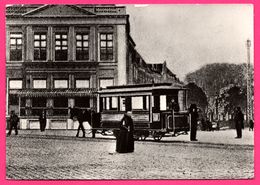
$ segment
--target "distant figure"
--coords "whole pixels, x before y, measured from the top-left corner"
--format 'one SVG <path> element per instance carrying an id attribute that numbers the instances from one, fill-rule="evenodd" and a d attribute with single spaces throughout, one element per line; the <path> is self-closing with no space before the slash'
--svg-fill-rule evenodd
<path id="1" fill-rule="evenodd" d="M 41 132 L 45 131 L 46 125 L 46 111 L 44 110 L 43 109 L 39 117 L 40 126 L 40 130 Z"/>
<path id="2" fill-rule="evenodd" d="M 78 113 L 77 118 L 79 125 L 77 131 L 76 137 L 79 137 L 79 133 L 81 129 L 83 133 L 83 135 L 82 137 L 85 137 L 85 129 L 83 123 L 87 118 L 85 116 L 89 115 L 88 114 L 82 110 L 79 110 Z"/>
<path id="3" fill-rule="evenodd" d="M 208 118 L 206 121 L 206 130 L 208 131 L 212 131 L 212 124 Z"/>
<path id="4" fill-rule="evenodd" d="M 191 127 L 190 140 L 193 141 L 197 141 L 196 137 L 197 127 L 197 123 L 198 115 L 197 108 L 196 104 L 191 104 L 190 109 L 189 107 L 189 111 L 191 119 Z"/>
<path id="5" fill-rule="evenodd" d="M 17 125 L 18 127 L 19 118 L 15 113 L 15 111 L 11 111 L 10 120 L 10 128 L 8 133 L 7 136 L 10 136 L 13 128 L 15 129 L 15 135 L 18 135 L 18 130 Z"/>
<path id="6" fill-rule="evenodd" d="M 235 111 L 234 122 L 235 120 L 235 126 L 237 134 L 237 137 L 235 138 L 242 138 L 242 128 L 244 128 L 244 122 L 243 124 L 244 118 L 244 116 L 242 112 L 240 107 L 237 107 Z"/>
<path id="7" fill-rule="evenodd" d="M 253 120 L 250 120 L 249 123 L 249 131 L 253 131 L 254 129 L 254 124 Z"/>
<path id="8" fill-rule="evenodd" d="M 179 112 L 180 108 L 179 109 L 179 105 L 173 98 L 171 101 L 170 109 L 174 110 L 174 112 Z"/>
<path id="9" fill-rule="evenodd" d="M 204 118 L 202 118 L 201 121 L 201 130 L 203 131 L 207 130 L 207 127 L 206 122 Z"/>

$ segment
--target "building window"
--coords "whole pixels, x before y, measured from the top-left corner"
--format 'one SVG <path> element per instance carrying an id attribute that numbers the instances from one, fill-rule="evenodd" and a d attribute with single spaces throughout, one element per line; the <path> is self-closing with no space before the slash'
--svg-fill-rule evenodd
<path id="1" fill-rule="evenodd" d="M 88 34 L 78 33 L 76 36 L 76 60 L 89 60 L 89 36 Z"/>
<path id="2" fill-rule="evenodd" d="M 113 34 L 111 33 L 101 33 L 100 36 L 100 60 L 113 60 Z"/>
<path id="3" fill-rule="evenodd" d="M 9 104 L 10 106 L 19 105 L 19 97 L 17 95 L 11 94 L 9 96 Z"/>
<path id="4" fill-rule="evenodd" d="M 85 80 L 81 79 L 80 80 L 76 80 L 76 88 L 89 88 L 90 84 L 89 86 L 90 83 L 89 80 Z"/>
<path id="5" fill-rule="evenodd" d="M 42 89 L 46 88 L 46 80 L 42 79 L 36 79 L 38 80 L 33 80 L 33 88 L 38 89 Z"/>
<path id="6" fill-rule="evenodd" d="M 22 80 L 9 80 L 9 88 L 12 89 L 22 89 Z"/>
<path id="7" fill-rule="evenodd" d="M 65 33 L 56 33 L 55 36 L 55 60 L 59 61 L 66 60 L 67 60 L 68 50 L 68 41 L 67 34 Z"/>
<path id="8" fill-rule="evenodd" d="M 26 106 L 26 98 L 20 98 L 20 116 L 25 116 L 26 114 L 25 108 Z"/>
<path id="9" fill-rule="evenodd" d="M 18 95 L 13 94 L 9 94 L 8 101 L 8 107 L 11 112 L 12 110 L 16 112 L 17 113 L 19 113 L 19 99 Z"/>
<path id="10" fill-rule="evenodd" d="M 54 102 L 53 115 L 58 115 L 56 116 L 60 115 L 65 116 L 68 114 L 68 98 L 64 97 L 55 97 L 53 100 Z"/>
<path id="11" fill-rule="evenodd" d="M 68 88 L 68 80 L 54 80 L 54 88 Z"/>
<path id="12" fill-rule="evenodd" d="M 114 84 L 114 80 L 112 79 L 100 79 L 99 82 L 99 87 L 104 88 L 106 88 L 108 86 L 113 86 Z"/>
<path id="13" fill-rule="evenodd" d="M 46 98 L 40 97 L 36 97 L 38 98 L 32 98 L 32 115 L 36 116 L 37 115 L 41 115 L 39 114 L 43 111 L 42 110 L 46 109 L 46 102 L 47 102 Z"/>
<path id="14" fill-rule="evenodd" d="M 89 108 L 90 106 L 90 98 L 88 97 L 76 97 L 75 100 L 75 106 L 81 108 Z"/>
<path id="15" fill-rule="evenodd" d="M 46 52 L 47 42 L 47 38 L 46 33 L 35 33 L 34 36 L 34 60 L 46 60 Z"/>
<path id="16" fill-rule="evenodd" d="M 13 61 L 21 61 L 22 59 L 22 33 L 11 33 L 10 36 L 10 60 Z"/>

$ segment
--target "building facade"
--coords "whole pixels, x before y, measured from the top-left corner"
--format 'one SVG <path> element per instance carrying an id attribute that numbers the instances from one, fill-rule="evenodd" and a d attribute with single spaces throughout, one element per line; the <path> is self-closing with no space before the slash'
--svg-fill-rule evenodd
<path id="1" fill-rule="evenodd" d="M 77 127 L 68 120 L 68 107 L 78 107 L 82 109 L 92 108 L 97 109 L 97 90 L 106 86 L 160 82 L 165 82 L 180 83 L 176 77 L 167 67 L 165 62 L 161 64 L 147 64 L 135 49 L 135 44 L 130 35 L 130 28 L 129 17 L 124 6 L 106 5 L 16 5 L 6 7 L 6 115 L 8 117 L 12 109 L 20 116 L 20 129 L 39 129 L 38 116 L 43 109 L 47 114 L 47 129 L 73 129 Z"/>

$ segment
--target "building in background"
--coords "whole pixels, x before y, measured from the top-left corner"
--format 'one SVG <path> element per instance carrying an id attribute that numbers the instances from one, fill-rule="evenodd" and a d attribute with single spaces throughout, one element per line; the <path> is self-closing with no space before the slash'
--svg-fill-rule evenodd
<path id="1" fill-rule="evenodd" d="M 93 108 L 97 108 L 97 102 L 96 93 L 98 89 L 113 85 L 138 84 L 148 83 L 165 82 L 180 83 L 176 76 L 166 67 L 166 62 L 159 64 L 149 64 L 145 62 L 141 56 L 135 49 L 135 44 L 130 35 L 130 28 L 129 17 L 124 6 L 106 5 L 15 5 L 6 7 L 6 114 L 8 117 L 12 109 L 21 117 L 20 129 L 39 129 L 38 116 L 42 110 L 46 110 L 47 114 L 47 129 L 72 129 L 77 127 L 68 121 L 68 107 L 76 106 L 82 109 Z"/>

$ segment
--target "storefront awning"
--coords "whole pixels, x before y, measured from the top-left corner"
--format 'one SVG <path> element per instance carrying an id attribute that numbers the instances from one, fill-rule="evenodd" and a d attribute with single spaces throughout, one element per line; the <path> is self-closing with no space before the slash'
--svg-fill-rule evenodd
<path id="1" fill-rule="evenodd" d="M 97 93 L 97 90 L 93 88 L 90 88 L 86 89 L 46 89 L 25 89 L 13 90 L 15 89 L 9 90 L 9 94 L 12 94 L 17 95 L 20 97 L 45 97 L 47 98 L 64 96 L 67 97 L 96 97 Z"/>

